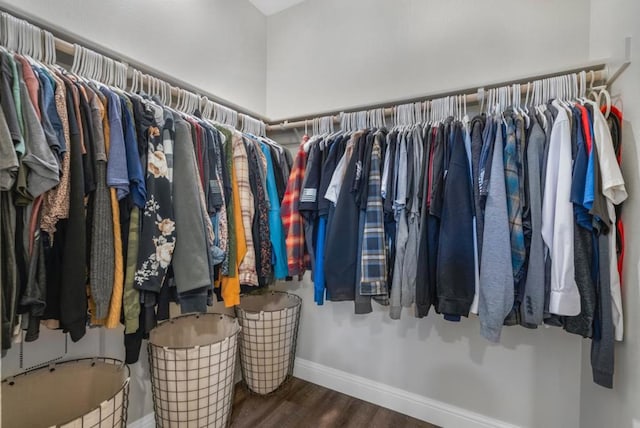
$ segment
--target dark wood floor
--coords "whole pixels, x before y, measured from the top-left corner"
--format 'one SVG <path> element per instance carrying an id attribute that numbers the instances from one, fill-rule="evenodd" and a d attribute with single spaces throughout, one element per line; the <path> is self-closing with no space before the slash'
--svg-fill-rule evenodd
<path id="1" fill-rule="evenodd" d="M 235 392 L 231 428 L 267 428 L 271 427 L 284 428 L 328 428 L 341 427 L 358 428 L 362 427 L 373 428 L 438 428 L 435 426 L 401 414 L 293 377 L 276 392 L 268 396 L 261 396 L 250 393 L 243 383 L 237 384 Z"/>

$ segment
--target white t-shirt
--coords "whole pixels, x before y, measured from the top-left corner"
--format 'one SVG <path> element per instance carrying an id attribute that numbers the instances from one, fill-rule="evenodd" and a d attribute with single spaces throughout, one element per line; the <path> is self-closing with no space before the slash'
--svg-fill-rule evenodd
<path id="1" fill-rule="evenodd" d="M 628 196 L 622 174 L 617 161 L 609 128 L 605 119 L 597 105 L 593 102 L 594 120 L 593 127 L 595 143 L 597 148 L 602 183 L 602 192 L 607 201 L 607 210 L 612 227 L 608 237 L 609 241 L 610 289 L 612 301 L 612 318 L 615 330 L 615 338 L 618 342 L 623 340 L 623 313 L 620 278 L 617 265 L 616 238 L 615 224 L 616 218 L 614 205 L 622 203 Z"/>

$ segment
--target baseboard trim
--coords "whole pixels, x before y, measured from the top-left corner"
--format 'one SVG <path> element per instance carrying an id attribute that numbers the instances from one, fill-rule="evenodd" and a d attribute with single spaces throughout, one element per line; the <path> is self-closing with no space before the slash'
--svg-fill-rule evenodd
<path id="1" fill-rule="evenodd" d="M 469 428 L 518 428 L 517 426 L 468 410 L 432 399 L 394 387 L 300 358 L 296 358 L 294 372 L 294 376 L 304 380 L 345 394 L 413 417 L 442 427 Z M 127 424 L 128 428 L 155 428 L 155 421 L 154 414 L 150 413 L 139 419 Z"/>
<path id="2" fill-rule="evenodd" d="M 294 376 L 304 380 L 345 394 L 410 416 L 443 427 L 468 428 L 517 428 L 517 426 L 470 411 L 397 388 L 316 363 L 305 359 L 296 358 L 294 372 Z"/>
<path id="3" fill-rule="evenodd" d="M 156 427 L 154 413 L 150 413 L 137 420 L 127 424 L 127 428 L 154 428 Z"/>

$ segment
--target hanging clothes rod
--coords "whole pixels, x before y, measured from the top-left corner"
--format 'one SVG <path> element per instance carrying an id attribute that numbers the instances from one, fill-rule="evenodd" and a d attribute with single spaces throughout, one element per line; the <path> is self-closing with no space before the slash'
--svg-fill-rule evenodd
<path id="1" fill-rule="evenodd" d="M 276 124 L 270 123 L 266 130 L 271 132 L 289 130 L 309 126 L 313 120 L 322 117 L 333 116 L 334 123 L 339 123 L 341 113 L 350 113 L 384 108 L 384 114 L 388 117 L 393 116 L 394 106 L 433 100 L 450 96 L 465 95 L 467 104 L 476 104 L 481 102 L 482 98 L 480 93 L 484 90 L 520 84 L 522 93 L 526 95 L 527 83 L 539 80 L 585 71 L 589 73 L 593 72 L 593 86 L 609 85 L 613 82 L 607 79 L 608 75 L 606 62 L 597 62 L 580 67 L 568 69 L 562 71 L 521 78 L 503 82 L 463 89 L 453 90 L 417 97 L 380 104 L 375 104 L 336 111 L 332 111 L 305 117 L 298 117 L 282 121 Z M 628 61 L 625 65 L 623 69 L 628 65 Z"/>
<path id="2" fill-rule="evenodd" d="M 74 44 L 84 46 L 106 57 L 112 58 L 117 61 L 125 63 L 139 71 L 168 83 L 172 86 L 171 95 L 175 101 L 178 97 L 179 89 L 183 89 L 204 97 L 222 106 L 264 122 L 269 122 L 266 117 L 221 98 L 186 82 L 171 76 L 105 47 L 73 34 L 67 30 L 61 28 L 35 17 L 20 9 L 0 2 L 0 10 L 32 24 L 53 34 L 55 43 L 56 51 L 64 56 L 73 58 L 75 51 Z M 148 79 L 143 75 L 143 85 L 148 85 Z M 70 64 L 61 62 L 59 57 L 58 64 L 69 66 Z M 133 72 L 129 68 L 128 77 L 130 80 Z"/>

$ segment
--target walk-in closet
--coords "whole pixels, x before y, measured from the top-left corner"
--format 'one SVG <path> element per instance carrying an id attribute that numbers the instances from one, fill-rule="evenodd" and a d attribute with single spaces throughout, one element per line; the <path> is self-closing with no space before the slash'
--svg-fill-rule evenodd
<path id="1" fill-rule="evenodd" d="M 5 0 L 0 2 L 0 291 L 2 323 L 0 371 L 0 426 L 10 428 L 149 428 L 411 427 L 634 428 L 640 425 L 640 326 L 639 217 L 640 157 L 637 142 L 640 131 L 640 3 L 634 0 L 505 1 L 371 0 Z"/>

